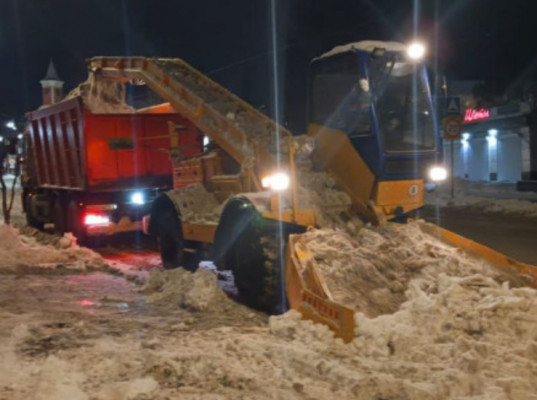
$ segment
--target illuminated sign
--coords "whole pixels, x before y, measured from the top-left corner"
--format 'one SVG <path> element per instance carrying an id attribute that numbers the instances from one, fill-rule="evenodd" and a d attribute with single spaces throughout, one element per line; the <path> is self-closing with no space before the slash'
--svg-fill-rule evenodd
<path id="1" fill-rule="evenodd" d="M 490 111 L 487 109 L 478 109 L 480 110 L 472 109 L 471 108 L 466 110 L 464 118 L 464 122 L 473 122 L 488 119 L 490 116 Z"/>

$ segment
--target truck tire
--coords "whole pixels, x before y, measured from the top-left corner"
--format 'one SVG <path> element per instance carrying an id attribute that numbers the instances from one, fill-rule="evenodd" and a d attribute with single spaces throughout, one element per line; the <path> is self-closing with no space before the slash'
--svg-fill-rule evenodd
<path id="1" fill-rule="evenodd" d="M 57 234 L 63 235 L 66 231 L 66 215 L 65 204 L 62 200 L 61 197 L 57 197 L 54 201 L 52 208 L 52 216 L 54 225 L 54 229 Z"/>
<path id="2" fill-rule="evenodd" d="M 165 269 L 171 269 L 183 266 L 184 258 L 184 242 L 182 232 L 182 226 L 176 211 L 173 209 L 168 209 L 159 214 L 158 228 L 159 248 L 162 262 Z"/>
<path id="3" fill-rule="evenodd" d="M 25 205 L 24 204 L 27 225 L 34 228 L 39 230 L 43 230 L 44 228 L 44 223 L 39 221 L 34 215 L 32 210 L 31 203 L 31 197 L 27 195 L 26 195 L 23 200 Z"/>

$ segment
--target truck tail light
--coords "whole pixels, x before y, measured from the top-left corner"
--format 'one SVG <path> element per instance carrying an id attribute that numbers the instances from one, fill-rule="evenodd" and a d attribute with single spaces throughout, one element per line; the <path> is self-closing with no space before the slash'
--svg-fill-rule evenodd
<path id="1" fill-rule="evenodd" d="M 84 225 L 91 226 L 104 226 L 109 224 L 110 222 L 110 218 L 106 215 L 101 213 L 91 212 L 86 212 L 83 217 Z"/>

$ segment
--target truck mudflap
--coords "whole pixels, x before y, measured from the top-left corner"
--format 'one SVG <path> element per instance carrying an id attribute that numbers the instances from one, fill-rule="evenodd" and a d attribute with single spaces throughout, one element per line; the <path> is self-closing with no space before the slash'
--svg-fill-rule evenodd
<path id="1" fill-rule="evenodd" d="M 428 223 L 420 223 L 420 228 L 423 232 L 431 235 L 443 241 L 448 244 L 466 251 L 476 256 L 486 260 L 499 267 L 507 269 L 516 273 L 523 278 L 525 283 L 533 288 L 537 288 L 537 266 L 521 262 L 517 260 L 479 243 L 436 225 Z"/>
<path id="2" fill-rule="evenodd" d="M 291 308 L 301 313 L 303 318 L 327 325 L 334 332 L 335 336 L 341 338 L 346 344 L 354 339 L 354 310 L 338 303 L 334 302 L 330 291 L 316 265 L 314 258 L 306 249 L 302 243 L 300 234 L 289 235 L 286 260 L 286 287 L 289 304 Z"/>

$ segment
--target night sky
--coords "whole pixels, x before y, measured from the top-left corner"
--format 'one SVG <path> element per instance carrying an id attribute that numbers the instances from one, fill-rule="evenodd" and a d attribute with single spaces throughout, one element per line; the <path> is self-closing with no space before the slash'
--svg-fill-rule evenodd
<path id="1" fill-rule="evenodd" d="M 283 120 L 295 129 L 303 128 L 306 98 L 306 79 L 308 64 L 311 59 L 337 45 L 365 39 L 396 40 L 408 42 L 413 34 L 414 3 L 419 4 L 418 35 L 431 46 L 430 55 L 434 54 L 434 38 L 435 4 L 439 4 L 438 12 L 439 20 L 438 67 L 450 79 L 482 79 L 510 82 L 537 63 L 537 1 L 533 0 L 367 0 L 274 0 L 276 20 L 272 19 L 272 2 L 266 0 L 0 0 L 0 120 L 9 116 L 18 116 L 39 106 L 41 98 L 39 80 L 44 76 L 49 60 L 53 59 L 67 92 L 86 78 L 85 58 L 102 55 L 133 55 L 182 58 L 257 107 L 264 107 L 267 113 L 273 114 L 274 92 L 274 55 L 278 61 L 278 97 Z M 276 48 L 274 44 L 273 25 L 276 29 Z"/>

